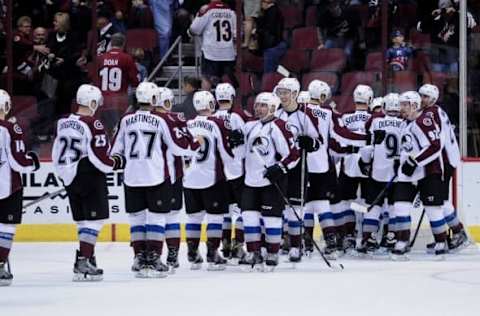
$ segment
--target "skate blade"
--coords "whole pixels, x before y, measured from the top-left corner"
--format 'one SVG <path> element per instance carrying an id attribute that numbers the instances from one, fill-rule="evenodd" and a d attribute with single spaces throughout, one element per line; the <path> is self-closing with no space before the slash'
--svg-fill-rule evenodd
<path id="1" fill-rule="evenodd" d="M 449 249 L 449 253 L 454 254 L 456 254 L 467 248 L 471 245 L 472 245 L 472 242 L 468 240 L 466 240 L 466 241 L 456 248 L 452 249 Z"/>
<path id="2" fill-rule="evenodd" d="M 179 267 L 169 266 L 169 268 L 168 273 L 172 275 L 176 273 L 176 269 Z"/>
<path id="3" fill-rule="evenodd" d="M 226 269 L 226 265 L 225 264 L 221 264 L 209 263 L 208 268 L 207 266 L 207 271 L 222 271 Z"/>
<path id="4" fill-rule="evenodd" d="M 270 273 L 274 272 L 274 271 L 276 267 L 277 266 L 272 266 L 266 265 L 263 271 L 263 272 L 268 273 Z"/>
<path id="5" fill-rule="evenodd" d="M 192 263 L 190 269 L 193 270 L 200 270 L 202 266 L 202 263 Z"/>
<path id="6" fill-rule="evenodd" d="M 228 266 L 238 266 L 239 264 L 240 259 L 238 258 L 232 258 L 228 260 L 227 263 Z"/>
<path id="7" fill-rule="evenodd" d="M 313 252 L 311 251 L 305 251 L 304 256 L 310 259 L 313 257 Z"/>
<path id="8" fill-rule="evenodd" d="M 390 254 L 390 258 L 392 261 L 399 262 L 403 262 L 410 261 L 410 258 L 405 253 L 404 255 Z"/>
<path id="9" fill-rule="evenodd" d="M 324 254 L 327 259 L 330 260 L 336 260 L 338 259 L 338 255 L 336 251 L 330 254 Z"/>
<path id="10" fill-rule="evenodd" d="M 4 279 L 0 280 L 0 286 L 10 286 L 12 282 L 12 279 Z"/>
<path id="11" fill-rule="evenodd" d="M 135 272 L 135 277 L 138 278 L 145 279 L 149 278 L 149 269 L 142 269 L 140 270 Z"/>
<path id="12" fill-rule="evenodd" d="M 75 282 L 98 282 L 103 280 L 103 275 L 92 275 L 81 273 L 74 273 L 74 275 L 72 281 Z"/>
<path id="13" fill-rule="evenodd" d="M 436 255 L 434 253 L 434 261 L 445 261 L 446 259 L 446 254 L 442 254 Z"/>
<path id="14" fill-rule="evenodd" d="M 168 271 L 159 271 L 151 269 L 149 269 L 148 274 L 148 278 L 156 279 L 161 278 L 166 278 L 168 275 Z"/>

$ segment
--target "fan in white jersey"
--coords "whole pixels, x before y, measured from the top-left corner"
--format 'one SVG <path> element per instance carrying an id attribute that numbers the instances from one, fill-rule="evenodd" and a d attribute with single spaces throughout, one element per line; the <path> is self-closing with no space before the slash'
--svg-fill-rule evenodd
<path id="1" fill-rule="evenodd" d="M 241 264 L 253 265 L 262 265 L 264 261 L 269 267 L 275 267 L 278 263 L 278 252 L 280 248 L 282 225 L 282 214 L 285 206 L 283 199 L 278 196 L 281 189 L 286 196 L 286 189 L 287 171 L 293 168 L 298 164 L 299 154 L 294 142 L 293 134 L 287 129 L 287 122 L 274 116 L 276 110 L 280 104 L 279 98 L 270 92 L 262 92 L 256 98 L 254 106 L 256 120 L 248 122 L 244 127 L 245 141 L 245 186 L 242 198 L 242 215 L 244 222 L 245 236 L 248 254 L 246 258 L 240 261 Z M 261 230 L 260 222 L 262 217 L 265 228 L 265 237 L 267 252 L 266 259 L 260 254 Z"/>
<path id="2" fill-rule="evenodd" d="M 131 243 L 135 256 L 132 268 L 137 277 L 164 277 L 169 269 L 161 260 L 167 214 L 171 208 L 171 189 L 170 172 L 167 159 L 167 151 L 171 150 L 177 156 L 190 154 L 190 145 L 195 146 L 189 137 L 176 126 L 174 118 L 161 107 L 157 110 L 159 96 L 157 87 L 154 83 L 143 82 L 136 88 L 136 96 L 139 108 L 136 112 L 125 114 L 120 121 L 111 153 L 125 155 L 126 163 L 124 174 L 124 185 L 126 208 L 131 227 Z"/>
<path id="3" fill-rule="evenodd" d="M 216 86 L 215 92 L 218 108 L 214 116 L 221 119 L 227 123 L 230 129 L 229 134 L 229 143 L 234 153 L 237 157 L 232 164 L 225 164 L 225 174 L 227 179 L 228 191 L 229 213 L 224 215 L 222 242 L 223 247 L 222 252 L 224 257 L 237 261 L 243 257 L 245 253 L 243 249 L 244 237 L 243 224 L 243 220 L 240 213 L 240 204 L 243 186 L 243 160 L 238 157 L 238 152 L 243 150 L 244 135 L 242 131 L 245 124 L 250 118 L 242 110 L 234 108 L 235 90 L 231 84 L 227 83 L 221 83 Z M 232 225 L 235 225 L 235 239 L 232 239 Z"/>
<path id="4" fill-rule="evenodd" d="M 21 223 L 22 217 L 22 210 L 23 192 L 20 173 L 27 173 L 36 171 L 40 166 L 38 156 L 33 152 L 26 152 L 26 147 L 24 141 L 24 135 L 20 126 L 7 120 L 7 116 L 12 108 L 10 95 L 5 91 L 0 89 L 0 286 L 7 286 L 11 284 L 13 277 L 8 260 L 16 229 L 16 225 Z"/>
<path id="5" fill-rule="evenodd" d="M 366 123 L 366 129 L 369 136 L 369 145 L 360 149 L 359 167 L 363 174 L 370 177 L 369 188 L 365 198 L 366 204 L 371 205 L 397 173 L 399 165 L 398 157 L 400 153 L 401 135 L 406 123 L 400 116 L 400 102 L 399 95 L 395 93 L 390 93 L 383 98 L 383 112 L 375 112 Z M 371 254 L 378 249 L 377 236 L 379 229 L 382 210 L 386 199 L 389 205 L 393 205 L 393 185 L 390 183 L 384 197 L 377 202 L 368 213 L 364 214 L 362 229 L 363 234 L 361 244 L 357 249 L 358 252 Z M 382 239 L 382 246 L 384 246 L 389 250 L 393 249 L 395 243 L 394 234 L 394 228 L 392 224 L 390 231 L 384 231 L 384 235 Z M 394 217 L 391 213 L 389 217 L 393 225 Z"/>
<path id="6" fill-rule="evenodd" d="M 187 216 L 186 228 L 188 252 L 188 259 L 192 264 L 192 269 L 198 269 L 203 261 L 198 251 L 201 231 L 201 224 L 206 214 L 207 228 L 207 254 L 208 270 L 224 270 L 226 261 L 218 252 L 222 236 L 222 227 L 224 214 L 228 213 L 228 195 L 226 183 L 225 165 L 233 165 L 235 158 L 228 142 L 229 131 L 227 122 L 213 116 L 215 108 L 215 98 L 209 91 L 199 91 L 194 94 L 193 103 L 198 115 L 187 123 L 188 130 L 201 144 L 184 176 L 184 183 L 185 205 Z"/>
<path id="7" fill-rule="evenodd" d="M 80 244 L 80 249 L 77 253 L 74 268 L 74 280 L 78 281 L 87 280 L 101 280 L 103 276 L 103 270 L 96 267 L 96 262 L 94 254 L 94 248 L 98 234 L 102 227 L 104 222 L 109 216 L 108 192 L 106 180 L 106 174 L 118 169 L 123 169 L 125 162 L 123 156 L 117 155 L 107 156 L 110 149 L 110 143 L 102 123 L 94 117 L 95 112 L 102 104 L 103 98 L 99 89 L 93 85 L 84 84 L 77 90 L 76 101 L 79 107 L 77 112 L 59 119 L 56 128 L 56 137 L 53 144 L 52 158 L 56 175 L 62 180 L 68 195 L 73 218 L 78 227 L 78 237 Z"/>

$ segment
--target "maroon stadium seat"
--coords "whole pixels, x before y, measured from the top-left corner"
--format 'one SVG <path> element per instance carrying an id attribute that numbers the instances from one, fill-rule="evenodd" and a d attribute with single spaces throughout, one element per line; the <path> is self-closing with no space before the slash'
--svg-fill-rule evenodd
<path id="1" fill-rule="evenodd" d="M 292 38 L 292 47 L 299 49 L 315 49 L 319 46 L 319 42 L 318 35 L 316 27 L 305 27 L 301 28 L 295 29 L 294 28 Z"/>
<path id="2" fill-rule="evenodd" d="M 303 90 L 306 90 L 310 82 L 314 80 L 321 80 L 325 82 L 330 86 L 332 90 L 332 95 L 333 93 L 334 95 L 338 88 L 338 78 L 336 74 L 331 72 L 311 72 L 303 75 L 302 80 L 302 84 Z"/>
<path id="3" fill-rule="evenodd" d="M 305 50 L 301 49 L 289 49 L 286 53 L 281 59 L 280 64 L 290 71 L 297 74 L 304 71 L 308 66 L 308 54 Z"/>
<path id="4" fill-rule="evenodd" d="M 251 53 L 247 50 L 243 50 L 242 53 L 242 71 L 255 72 L 259 73 L 263 72 L 263 58 L 258 56 Z"/>
<path id="5" fill-rule="evenodd" d="M 128 50 L 135 48 L 142 48 L 145 50 L 152 51 L 157 45 L 157 34 L 154 29 L 140 28 L 138 29 L 131 29 L 127 30 L 126 35 L 126 46 Z"/>
<path id="6" fill-rule="evenodd" d="M 346 64 L 346 56 L 343 50 L 338 48 L 332 48 L 328 49 L 313 50 L 310 66 L 311 71 L 326 71 L 341 72 L 344 68 Z"/>
<path id="7" fill-rule="evenodd" d="M 239 79 L 240 87 L 240 95 L 243 96 L 248 96 L 254 93 L 259 90 L 259 85 L 258 80 L 255 74 L 251 73 L 243 72 L 240 75 L 240 81 Z"/>
<path id="8" fill-rule="evenodd" d="M 35 105 L 37 102 L 36 98 L 32 96 L 12 96 L 12 107 L 11 114 L 16 116 L 19 115 L 23 115 L 28 112 L 31 112 L 30 109 L 33 108 L 35 109 Z"/>
<path id="9" fill-rule="evenodd" d="M 317 6 L 313 5 L 312 5 L 308 7 L 306 11 L 305 26 L 316 26 L 317 22 Z"/>
<path id="10" fill-rule="evenodd" d="M 280 8 L 282 15 L 284 19 L 284 28 L 288 29 L 292 29 L 303 24 L 303 13 L 301 9 L 296 5 L 287 5 L 283 6 L 280 6 Z"/>
<path id="11" fill-rule="evenodd" d="M 413 28 L 410 32 L 410 41 L 415 48 L 420 49 L 426 49 L 430 48 L 431 41 L 430 34 L 427 34 L 419 32 L 414 29 Z"/>
<path id="12" fill-rule="evenodd" d="M 393 73 L 393 83 L 392 81 L 394 91 L 400 93 L 407 91 L 413 90 L 417 90 L 417 75 L 415 72 L 411 71 L 399 71 Z"/>
<path id="13" fill-rule="evenodd" d="M 376 72 L 350 72 L 346 73 L 342 76 L 341 87 L 342 95 L 352 95 L 353 91 L 358 84 L 363 84 L 370 85 L 374 84 Z"/>
<path id="14" fill-rule="evenodd" d="M 354 110 L 353 97 L 351 96 L 346 95 L 342 95 L 340 96 L 336 96 L 332 97 L 332 100 L 337 104 L 336 109 L 337 111 L 342 113 L 352 111 Z"/>
<path id="15" fill-rule="evenodd" d="M 422 74 L 426 72 L 430 72 L 431 70 L 431 62 L 430 57 L 426 52 L 422 51 L 417 51 L 415 56 L 412 61 L 412 66 L 411 70 L 416 72 L 418 74 Z"/>
<path id="16" fill-rule="evenodd" d="M 266 91 L 271 92 L 277 83 L 283 78 L 285 78 L 283 76 L 275 72 L 273 73 L 267 73 L 263 75 L 261 85 L 261 91 L 264 92 Z"/>
<path id="17" fill-rule="evenodd" d="M 383 64 L 384 56 L 382 52 L 372 52 L 367 55 L 366 63 L 365 66 L 365 70 L 368 71 L 382 71 L 383 67 Z"/>

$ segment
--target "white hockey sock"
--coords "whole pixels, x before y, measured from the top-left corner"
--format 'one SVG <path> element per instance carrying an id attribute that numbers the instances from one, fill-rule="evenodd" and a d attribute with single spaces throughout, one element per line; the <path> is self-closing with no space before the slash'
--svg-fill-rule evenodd
<path id="1" fill-rule="evenodd" d="M 242 211 L 242 215 L 244 226 L 244 233 L 246 243 L 252 242 L 256 242 L 261 240 L 261 233 L 260 212 L 252 210 L 248 210 L 243 212 Z"/>
<path id="2" fill-rule="evenodd" d="M 189 238 L 200 239 L 201 235 L 201 224 L 205 215 L 205 211 L 203 211 L 187 215 L 186 232 L 186 237 Z"/>
<path id="3" fill-rule="evenodd" d="M 222 238 L 222 224 L 224 221 L 224 216 L 222 215 L 208 214 L 206 215 L 207 219 L 207 238 Z"/>
<path id="4" fill-rule="evenodd" d="M 171 211 L 167 214 L 166 219 L 165 232 L 165 236 L 167 239 L 174 238 L 180 238 L 181 234 L 180 228 L 179 211 Z"/>
<path id="5" fill-rule="evenodd" d="M 380 206 L 375 205 L 372 208 L 369 212 L 365 213 L 363 217 L 362 229 L 364 233 L 367 233 L 378 232 L 379 226 L 379 220 L 382 209 Z"/>

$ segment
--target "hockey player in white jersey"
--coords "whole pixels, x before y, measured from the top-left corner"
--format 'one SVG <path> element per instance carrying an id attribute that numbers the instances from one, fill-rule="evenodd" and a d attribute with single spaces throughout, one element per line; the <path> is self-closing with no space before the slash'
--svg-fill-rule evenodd
<path id="1" fill-rule="evenodd" d="M 213 116 L 215 108 L 215 98 L 209 91 L 199 91 L 194 94 L 193 100 L 194 106 L 198 114 L 195 118 L 187 122 L 188 131 L 200 142 L 201 146 L 194 157 L 184 176 L 184 183 L 185 205 L 187 216 L 186 230 L 188 251 L 188 259 L 192 264 L 192 269 L 199 269 L 203 260 L 198 250 L 199 246 L 202 220 L 206 217 L 207 227 L 207 254 L 208 270 L 224 270 L 226 261 L 218 252 L 222 236 L 223 216 L 228 213 L 228 194 L 226 182 L 225 166 L 234 164 L 234 154 L 228 142 L 228 124 L 224 121 Z"/>
<path id="2" fill-rule="evenodd" d="M 124 185 L 126 208 L 131 227 L 131 243 L 133 247 L 135 256 L 132 268 L 137 277 L 165 277 L 168 268 L 161 260 L 165 231 L 166 217 L 171 208 L 171 193 L 170 171 L 168 167 L 167 154 L 168 148 L 177 156 L 190 154 L 191 139 L 178 129 L 172 117 L 158 105 L 159 94 L 157 86 L 153 83 L 143 82 L 136 88 L 136 96 L 139 108 L 136 112 L 125 114 L 119 122 L 119 126 L 111 152 L 125 156 L 126 162 L 124 173 Z M 160 110 L 156 111 L 158 106 Z"/>
<path id="3" fill-rule="evenodd" d="M 243 248 L 244 241 L 243 222 L 240 212 L 240 205 L 243 186 L 243 182 L 244 166 L 243 159 L 235 159 L 233 164 L 225 164 L 225 172 L 228 187 L 229 211 L 224 217 L 223 225 L 222 244 L 223 245 L 222 252 L 225 258 L 237 261 L 245 255 Z M 242 131 L 246 122 L 251 119 L 244 111 L 234 108 L 235 90 L 231 84 L 227 83 L 222 83 L 217 85 L 215 92 L 218 108 L 214 116 L 221 119 L 227 123 L 229 127 L 229 142 L 231 147 L 235 148 L 234 153 L 243 150 L 244 135 Z M 235 225 L 235 239 L 232 239 L 232 225 Z"/>
<path id="4" fill-rule="evenodd" d="M 295 145 L 293 135 L 287 128 L 287 123 L 283 120 L 275 117 L 275 113 L 280 104 L 279 98 L 272 93 L 262 92 L 256 97 L 254 107 L 256 120 L 247 123 L 244 128 L 245 140 L 245 186 L 242 198 L 242 216 L 244 221 L 245 237 L 248 253 L 245 259 L 239 263 L 253 266 L 257 265 L 261 267 L 264 263 L 272 269 L 278 264 L 278 253 L 280 248 L 282 225 L 282 215 L 285 205 L 284 201 L 279 194 L 278 190 L 282 190 L 284 195 L 286 191 L 287 170 L 293 169 L 297 165 L 299 158 L 299 153 Z M 261 241 L 261 218 L 263 218 L 265 229 L 265 237 L 267 254 L 264 259 L 260 253 Z"/>
<path id="5" fill-rule="evenodd" d="M 7 116 L 12 108 L 10 95 L 4 90 L 0 90 L 0 286 L 6 286 L 10 285 L 13 279 L 8 258 L 15 234 L 16 229 L 16 225 L 20 224 L 22 219 L 22 212 L 23 190 L 21 180 L 20 173 L 27 173 L 36 171 L 40 166 L 38 156 L 33 152 L 27 152 L 24 140 L 24 135 L 20 126 L 7 120 Z"/>
<path id="6" fill-rule="evenodd" d="M 404 120 L 400 117 L 400 102 L 399 95 L 395 93 L 390 93 L 383 98 L 384 107 L 384 112 L 377 112 L 373 114 L 366 124 L 369 145 L 360 149 L 359 166 L 362 173 L 370 178 L 368 185 L 368 189 L 365 199 L 366 204 L 372 205 L 377 197 L 384 189 L 397 173 L 399 165 L 398 159 L 400 152 L 401 134 L 405 124 Z M 378 248 L 377 235 L 379 231 L 381 214 L 386 199 L 389 205 L 393 205 L 393 183 L 390 183 L 384 197 L 377 202 L 368 213 L 364 214 L 362 226 L 362 240 L 357 252 L 373 254 Z M 395 242 L 393 237 L 394 231 L 389 231 L 391 239 L 387 239 L 389 249 L 393 249 Z M 394 219 L 393 213 L 389 215 L 390 219 Z"/>
<path id="7" fill-rule="evenodd" d="M 53 144 L 52 158 L 56 175 L 61 179 L 67 192 L 74 221 L 77 223 L 80 248 L 77 252 L 74 267 L 74 281 L 91 280 L 95 281 L 103 279 L 103 270 L 97 268 L 94 250 L 98 234 L 109 215 L 108 192 L 105 174 L 123 168 L 125 163 L 124 157 L 120 155 L 107 156 L 110 149 L 110 143 L 102 123 L 94 117 L 95 112 L 102 104 L 103 98 L 99 89 L 93 85 L 84 84 L 79 87 L 76 97 L 76 102 L 79 106 L 78 111 L 59 119 L 56 128 L 56 137 Z"/>

